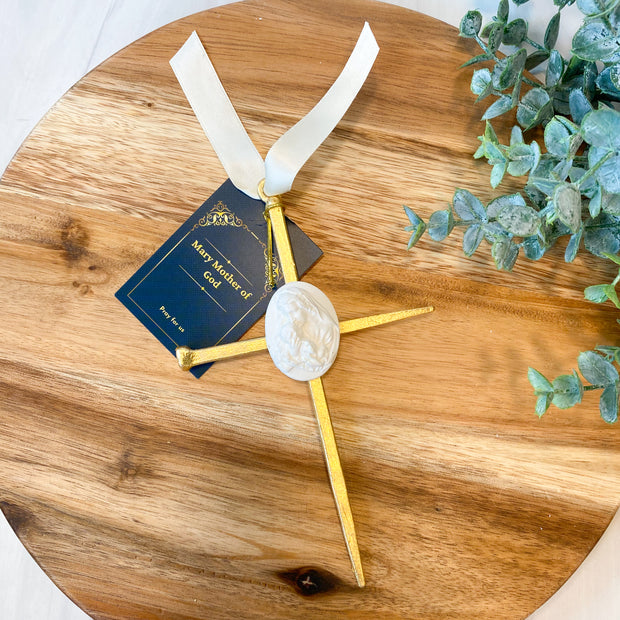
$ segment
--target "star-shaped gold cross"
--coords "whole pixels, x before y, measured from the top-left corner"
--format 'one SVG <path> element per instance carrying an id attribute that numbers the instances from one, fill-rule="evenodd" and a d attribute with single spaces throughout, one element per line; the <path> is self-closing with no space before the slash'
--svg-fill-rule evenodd
<path id="1" fill-rule="evenodd" d="M 347 548 L 358 586 L 363 587 L 365 583 L 352 515 L 341 465 L 321 377 L 321 375 L 308 381 L 314 405 L 330 482 Z M 287 284 L 298 281 L 298 275 L 284 216 L 284 210 L 279 196 L 265 196 L 262 183 L 258 192 L 266 205 L 265 214 L 269 219 L 273 232 L 285 282 Z M 187 347 L 178 347 L 176 352 L 179 365 L 184 370 L 188 370 L 194 366 L 267 349 L 267 342 L 265 338 L 254 338 L 233 343 L 200 349 L 191 349 Z M 428 306 L 340 322 L 338 331 L 342 334 L 434 311 L 432 306 Z"/>

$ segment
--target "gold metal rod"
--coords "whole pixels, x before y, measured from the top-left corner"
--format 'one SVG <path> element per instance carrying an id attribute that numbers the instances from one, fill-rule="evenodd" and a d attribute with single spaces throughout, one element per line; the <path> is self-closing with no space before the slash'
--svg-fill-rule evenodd
<path id="1" fill-rule="evenodd" d="M 265 350 L 267 347 L 265 337 L 248 339 L 227 344 L 197 349 L 193 349 L 183 346 L 176 348 L 176 355 L 179 365 L 182 370 L 189 370 L 195 366 L 242 355 L 253 352 Z"/>
<path id="2" fill-rule="evenodd" d="M 197 349 L 181 346 L 176 349 L 176 354 L 179 365 L 182 370 L 189 370 L 195 366 L 265 350 L 267 347 L 265 337 L 259 337 L 235 342 L 228 344 Z M 339 329 L 341 334 L 349 333 L 428 313 L 435 309 L 431 306 L 417 308 L 342 321 L 339 324 Z"/>
<path id="3" fill-rule="evenodd" d="M 364 588 L 365 582 L 357 540 L 343 472 L 341 466 L 332 425 L 321 378 L 317 378 L 308 382 L 310 387 L 319 429 L 330 482 L 348 552 L 358 586 Z"/>
<path id="4" fill-rule="evenodd" d="M 392 312 L 366 317 L 362 317 L 350 320 L 339 322 L 340 333 L 344 334 L 404 319 L 411 317 L 433 312 L 433 305 L 424 307 Z"/>
<path id="5" fill-rule="evenodd" d="M 274 206 L 269 209 L 269 214 L 271 221 L 278 254 L 284 277 L 286 283 L 293 282 L 298 280 L 298 275 L 286 224 L 282 206 Z"/>
<path id="6" fill-rule="evenodd" d="M 278 254 L 284 277 L 286 283 L 298 281 L 298 274 L 284 214 L 284 208 L 281 201 L 280 196 L 267 196 L 264 192 L 264 180 L 258 185 L 258 192 L 261 199 L 265 204 L 265 212 L 268 216 L 270 220 Z"/>
<path id="7" fill-rule="evenodd" d="M 319 429 L 331 485 L 339 516 L 346 544 L 358 585 L 362 588 L 365 584 L 352 516 L 345 484 L 332 426 L 321 379 L 320 378 L 309 381 L 315 410 L 319 424 Z M 279 197 L 271 197 L 265 196 L 262 183 L 259 189 L 260 196 L 266 203 L 266 210 L 269 214 L 271 221 L 277 249 L 284 277 L 286 283 L 297 281 L 298 276 L 284 216 L 284 212 Z"/>

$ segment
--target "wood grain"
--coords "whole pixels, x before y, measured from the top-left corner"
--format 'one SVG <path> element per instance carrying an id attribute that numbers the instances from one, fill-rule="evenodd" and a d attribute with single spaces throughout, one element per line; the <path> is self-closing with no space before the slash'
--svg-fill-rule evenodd
<path id="1" fill-rule="evenodd" d="M 620 475 L 619 428 L 601 422 L 593 396 L 577 409 L 535 417 L 525 370 L 530 364 L 552 375 L 570 371 L 579 351 L 616 338 L 614 311 L 582 301 L 582 287 L 611 275 L 586 256 L 564 266 L 561 247 L 536 264 L 521 259 L 512 275 L 494 271 L 487 247 L 469 261 L 461 255 L 458 238 L 441 246 L 427 239 L 408 254 L 403 202 L 427 216 L 450 201 L 456 185 L 489 199 L 488 165 L 471 159 L 482 126 L 468 90 L 469 71 L 457 69 L 473 50 L 449 26 L 398 7 L 361 0 L 317 1 L 251 0 L 183 19 L 138 41 L 90 73 L 54 106 L 23 146 L 0 183 L 0 279 L 2 290 L 0 481 L 1 506 L 20 538 L 53 580 L 94 618 L 315 618 L 518 619 L 533 611 L 563 583 L 597 541 L 617 507 Z M 365 19 L 370 22 L 382 50 L 367 83 L 339 126 L 300 173 L 286 211 L 326 252 L 305 279 L 327 292 L 342 319 L 433 303 L 435 314 L 344 336 L 338 359 L 324 380 L 351 500 L 368 587 L 355 587 L 330 491 L 307 387 L 279 374 L 264 353 L 218 363 L 199 381 L 177 369 L 175 359 L 113 298 L 114 292 L 225 178 L 167 63 L 194 28 L 198 31 L 237 110 L 261 154 L 320 98 L 342 68 Z M 262 321 L 248 335 L 262 335 Z"/>

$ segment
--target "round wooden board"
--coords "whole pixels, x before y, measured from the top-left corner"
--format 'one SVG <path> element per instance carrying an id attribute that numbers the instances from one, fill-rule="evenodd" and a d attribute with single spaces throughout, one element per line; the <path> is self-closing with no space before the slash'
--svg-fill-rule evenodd
<path id="1" fill-rule="evenodd" d="M 180 20 L 129 46 L 84 78 L 56 104 L 22 147 L 0 184 L 0 274 L 2 289 L 0 480 L 1 506 L 18 535 L 50 577 L 94 618 L 406 618 L 519 619 L 531 613 L 567 579 L 596 542 L 616 510 L 620 477 L 619 427 L 605 425 L 591 394 L 580 407 L 563 412 L 553 408 L 539 422 L 526 375 L 529 364 L 553 376 L 573 369 L 578 352 L 615 339 L 614 310 L 582 301 L 583 286 L 612 278 L 587 256 L 563 265 L 561 248 L 536 264 L 521 258 L 512 274 L 496 272 L 486 245 L 470 261 L 462 256 L 459 234 L 443 245 L 425 238 L 413 252 L 406 252 L 404 202 L 426 217 L 449 202 L 457 185 L 490 200 L 489 166 L 470 157 L 483 128 L 468 89 L 471 71 L 457 69 L 475 50 L 446 24 L 398 7 L 364 0 L 249 0 Z M 369 21 L 382 50 L 367 82 L 342 122 L 306 165 L 286 198 L 289 215 L 323 248 L 324 256 L 305 278 L 328 294 L 342 319 L 434 303 L 435 314 L 343 337 L 338 359 L 324 380 L 349 491 L 368 586 L 356 588 L 329 487 L 307 386 L 281 376 L 265 353 L 216 364 L 200 381 L 179 370 L 171 356 L 113 296 L 142 263 L 226 178 L 167 63 L 194 28 L 198 32 L 245 126 L 262 154 L 323 95 L 346 61 L 365 19 Z M 262 320 L 248 335 L 262 335 Z"/>

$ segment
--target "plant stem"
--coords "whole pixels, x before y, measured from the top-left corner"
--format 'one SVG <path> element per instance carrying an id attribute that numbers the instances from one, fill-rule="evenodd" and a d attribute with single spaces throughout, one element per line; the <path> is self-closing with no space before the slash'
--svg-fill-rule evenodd
<path id="1" fill-rule="evenodd" d="M 477 33 L 474 37 L 476 41 L 481 48 L 485 53 L 490 54 L 488 46 L 485 43 L 480 37 Z M 493 56 L 496 58 L 494 53 Z"/>
<path id="2" fill-rule="evenodd" d="M 608 16 L 612 12 L 613 12 L 620 2 L 620 0 L 614 0 L 608 8 L 598 14 L 592 15 L 588 17 L 591 19 Z M 610 22 L 606 19 L 609 25 L 611 30 L 614 30 Z"/>
<path id="3" fill-rule="evenodd" d="M 585 172 L 574 184 L 579 188 L 583 182 L 589 178 L 593 174 L 609 159 L 614 155 L 614 151 L 609 151 L 606 155 L 599 160 L 596 164 Z"/>
<path id="4" fill-rule="evenodd" d="M 525 41 L 533 47 L 540 51 L 547 51 L 545 47 L 537 42 L 533 40 L 526 36 Z"/>

